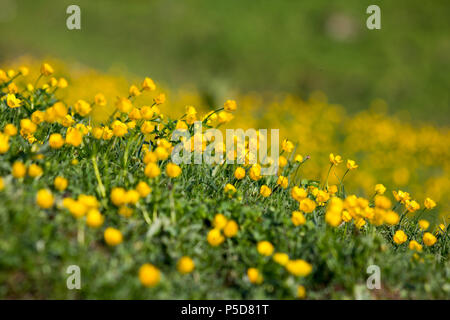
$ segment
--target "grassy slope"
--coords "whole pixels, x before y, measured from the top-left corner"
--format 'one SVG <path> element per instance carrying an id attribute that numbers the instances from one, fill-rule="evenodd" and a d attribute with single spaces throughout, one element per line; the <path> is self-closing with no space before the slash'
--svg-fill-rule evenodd
<path id="1" fill-rule="evenodd" d="M 380 97 L 386 100 L 392 111 L 405 110 L 415 119 L 426 119 L 448 125 L 449 50 L 450 42 L 448 38 L 449 24 L 446 14 L 449 4 L 445 1 L 434 1 L 426 6 L 420 1 L 376 1 L 382 8 L 382 30 L 370 32 L 365 26 L 365 8 L 374 1 L 351 0 L 344 2 L 315 1 L 247 2 L 234 0 L 223 2 L 202 0 L 196 1 L 91 1 L 81 0 L 76 2 L 82 9 L 82 31 L 68 31 L 65 27 L 65 9 L 72 1 L 18 1 L 15 19 L 0 26 L 0 59 L 17 54 L 28 53 L 57 56 L 77 60 L 103 69 L 116 68 L 126 69 L 139 74 L 150 74 L 175 86 L 188 81 L 200 87 L 210 96 L 229 90 L 265 90 L 294 92 L 303 96 L 318 88 L 327 93 L 333 101 L 355 110 L 367 107 L 372 99 Z M 333 15 L 338 20 L 341 13 L 355 35 L 343 41 L 332 37 L 326 26 Z M 402 117 L 410 116 L 403 112 Z"/>

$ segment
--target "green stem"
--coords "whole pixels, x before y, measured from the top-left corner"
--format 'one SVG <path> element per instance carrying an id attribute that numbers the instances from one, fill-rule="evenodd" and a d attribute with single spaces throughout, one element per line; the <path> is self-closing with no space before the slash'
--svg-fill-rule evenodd
<path id="1" fill-rule="evenodd" d="M 91 161 L 92 161 L 95 174 L 98 183 L 98 187 L 101 197 L 102 195 L 102 198 L 106 199 L 106 192 L 103 184 L 101 178 L 97 163 L 95 156 L 94 155 L 91 159 Z"/>

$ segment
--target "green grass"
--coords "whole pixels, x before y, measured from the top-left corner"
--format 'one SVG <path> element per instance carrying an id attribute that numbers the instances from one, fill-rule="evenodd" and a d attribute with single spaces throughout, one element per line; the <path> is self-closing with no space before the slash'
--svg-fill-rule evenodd
<path id="1" fill-rule="evenodd" d="M 75 1 L 82 9 L 82 31 L 68 31 L 65 26 L 65 8 L 74 1 L 25 1 L 17 0 L 17 16 L 12 21 L 0 23 L 0 60 L 30 53 L 39 56 L 53 56 L 78 61 L 105 70 L 113 68 L 130 71 L 139 75 L 150 75 L 174 87 L 188 82 L 202 89 L 206 96 L 229 96 L 232 91 L 257 91 L 289 92 L 304 96 L 315 90 L 322 90 L 328 94 L 332 102 L 341 104 L 351 111 L 367 108 L 375 97 L 385 99 L 391 112 L 398 112 L 402 119 L 425 120 L 448 126 L 450 74 L 449 59 L 450 55 L 448 1 L 435 1 L 425 6 L 422 1 L 387 1 L 351 0 L 343 2 L 317 1 L 244 1 L 232 0 L 223 2 L 202 0 L 194 1 L 113 1 L 107 0 L 89 1 L 85 0 Z M 375 3 L 381 6 L 382 30 L 370 31 L 365 26 L 367 6 Z M 349 24 L 352 36 L 345 40 L 339 40 L 331 35 L 326 26 L 335 18 Z"/>
<path id="2" fill-rule="evenodd" d="M 172 179 L 164 172 L 168 160 L 158 161 L 162 174 L 155 178 L 147 178 L 141 146 L 143 136 L 139 128 L 142 122 L 138 120 L 136 130 L 129 130 L 126 136 L 108 140 L 96 139 L 88 133 L 79 147 L 66 145 L 56 150 L 49 147 L 48 140 L 49 133 L 60 133 L 65 137 L 67 129 L 57 122 L 40 124 L 33 136 L 43 143 L 29 144 L 20 134 L 9 138 L 9 148 L 0 156 L 0 175 L 4 187 L 0 192 L 0 299 L 69 299 L 276 299 L 295 299 L 298 285 L 304 285 L 309 299 L 379 298 L 384 299 L 410 298 L 417 299 L 448 298 L 450 289 L 449 276 L 450 271 L 448 230 L 435 233 L 437 240 L 432 246 L 424 246 L 416 259 L 408 246 L 409 240 L 415 239 L 422 244 L 423 231 L 419 230 L 416 217 L 405 216 L 404 205 L 395 204 L 393 209 L 403 218 L 396 226 L 367 224 L 360 229 L 351 222 L 334 227 L 327 224 L 324 217 L 330 205 L 318 206 L 312 213 L 305 213 L 306 223 L 296 227 L 291 220 L 291 213 L 300 206 L 291 196 L 291 187 L 300 185 L 305 188 L 325 185 L 294 174 L 302 163 L 291 162 L 279 172 L 290 179 L 286 190 L 276 186 L 277 176 L 266 176 L 255 182 L 247 176 L 237 182 L 233 175 L 236 164 L 212 165 L 182 164 L 182 175 Z M 2 99 L 0 105 L 0 129 L 8 122 L 18 127 L 21 120 L 34 110 L 45 110 L 56 101 L 55 96 L 38 89 L 29 94 L 18 94 L 24 105 L 11 110 Z M 62 204 L 62 199 L 69 197 L 76 198 L 81 194 L 94 195 L 98 200 L 100 210 L 106 221 L 98 230 L 88 227 L 84 216 L 76 220 Z M 147 181 L 153 192 L 139 200 L 138 205 L 127 204 L 135 211 L 129 218 L 122 217 L 108 195 L 114 187 L 134 189 L 139 181 Z M 257 253 L 258 241 L 270 241 L 277 252 L 287 253 L 291 259 L 303 259 L 312 265 L 312 272 L 304 277 L 294 276 L 270 257 Z M 207 236 L 217 212 L 237 222 L 239 229 L 237 234 L 215 247 L 208 243 Z M 139 283 L 138 272 L 143 263 L 152 263 L 162 271 L 161 282 L 155 288 L 145 288 Z M 44 170 L 40 178 L 12 178 L 11 165 L 19 159 L 27 165 L 37 164 Z M 382 290 L 366 289 L 367 267 L 374 264 L 380 266 Z M 81 269 L 81 290 L 68 290 L 66 268 L 77 264 Z M 40 209 L 36 203 L 37 190 L 49 188 L 55 196 L 55 204 L 47 209 Z M 114 247 L 108 246 L 103 239 L 105 227 L 114 227 L 122 232 L 125 241 Z M 177 271 L 177 262 L 183 255 L 194 259 L 196 270 L 184 276 Z M 248 268 L 258 268 L 265 280 L 260 284 L 251 284 L 246 276 Z M 155 136 L 169 139 L 175 123 L 164 117 L 165 132 L 156 130 Z M 52 184 L 56 175 L 68 178 L 69 186 L 65 191 L 57 191 Z M 408 242 L 398 245 L 393 242 L 393 234 L 400 228 L 408 235 Z M 258 192 L 264 183 L 273 189 L 271 197 L 263 198 Z M 238 191 L 234 195 L 224 194 L 224 185 L 232 182 Z M 89 119 L 74 114 L 77 123 L 88 124 Z M 336 194 L 343 199 L 348 195 L 342 186 Z M 97 159 L 99 175 L 95 171 L 92 159 Z M 311 190 L 307 196 L 320 203 Z M 156 140 L 152 138 L 150 148 L 156 148 Z M 106 188 L 106 197 L 101 191 L 100 184 Z M 163 121 L 158 115 L 152 121 Z M 345 178 L 352 179 L 352 171 Z M 78 164 L 72 164 L 73 159 L 79 160 Z M 370 208 L 375 205 L 370 198 Z M 122 121 L 128 116 L 121 114 Z M 37 154 L 44 156 L 36 160 Z"/>

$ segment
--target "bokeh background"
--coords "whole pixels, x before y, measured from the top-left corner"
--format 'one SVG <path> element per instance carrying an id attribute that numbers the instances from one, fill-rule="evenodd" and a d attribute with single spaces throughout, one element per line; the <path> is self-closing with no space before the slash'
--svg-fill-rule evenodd
<path id="1" fill-rule="evenodd" d="M 386 101 L 388 110 L 405 120 L 426 121 L 439 125 L 449 125 L 450 43 L 449 1 L 437 0 L 426 3 L 416 0 L 378 1 L 372 0 L 316 1 L 252 1 L 232 0 L 222 1 L 200 0 L 94 0 L 0 0 L 0 62 L 26 54 L 44 58 L 55 57 L 78 62 L 104 71 L 148 75 L 174 88 L 190 83 L 199 89 L 205 99 L 219 99 L 233 92 L 289 92 L 304 98 L 317 89 L 325 92 L 331 102 L 341 104 L 350 112 L 368 108 L 374 99 L 381 98 Z M 82 13 L 82 30 L 70 32 L 65 26 L 67 6 L 71 4 L 80 5 Z M 378 4 L 381 8 L 382 29 L 371 31 L 366 28 L 366 8 L 371 4 Z"/>

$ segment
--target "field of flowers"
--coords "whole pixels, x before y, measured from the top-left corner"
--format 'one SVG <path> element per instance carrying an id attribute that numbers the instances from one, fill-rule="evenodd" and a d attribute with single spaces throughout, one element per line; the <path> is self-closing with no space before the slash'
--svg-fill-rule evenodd
<path id="1" fill-rule="evenodd" d="M 358 298 L 381 299 L 422 298 L 448 298 L 450 294 L 450 273 L 448 223 L 450 184 L 450 130 L 426 124 L 413 123 L 385 114 L 385 101 L 375 100 L 367 111 L 348 115 L 341 106 L 328 103 L 325 93 L 315 92 L 307 99 L 286 95 L 272 97 L 254 93 L 230 97 L 205 97 L 193 89 L 169 92 L 149 78 L 134 80 L 81 68 L 73 70 L 66 64 L 56 61 L 39 64 L 31 59 L 3 65 L 0 74 L 0 298 L 151 299 L 335 299 Z M 202 121 L 204 128 L 280 129 L 280 154 L 278 175 L 262 176 L 259 164 L 174 164 L 170 156 L 176 142 L 170 139 L 175 128 L 193 131 L 194 121 Z M 69 265 L 78 265 L 81 271 L 81 290 L 68 290 L 66 269 Z M 380 266 L 381 289 L 370 290 L 365 286 L 370 265 Z M 211 142 L 206 135 L 201 135 L 202 151 Z M 245 150 L 250 141 L 238 141 Z"/>

